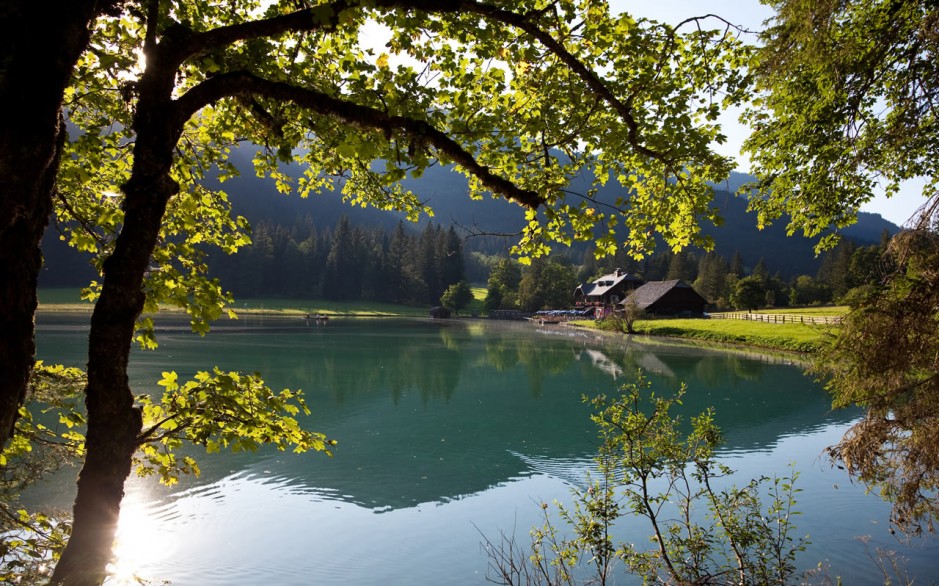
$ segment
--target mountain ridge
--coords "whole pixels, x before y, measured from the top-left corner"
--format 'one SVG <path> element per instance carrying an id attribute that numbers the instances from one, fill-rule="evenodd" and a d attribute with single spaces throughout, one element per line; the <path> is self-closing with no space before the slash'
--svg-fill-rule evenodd
<path id="1" fill-rule="evenodd" d="M 332 229 L 342 216 L 347 216 L 352 224 L 381 228 L 391 232 L 405 214 L 345 204 L 338 193 L 314 195 L 306 199 L 277 192 L 273 181 L 255 176 L 251 160 L 253 153 L 249 146 L 234 150 L 231 159 L 241 174 L 221 183 L 216 180 L 208 180 L 209 187 L 223 189 L 230 198 L 233 213 L 246 217 L 252 225 L 264 221 L 290 226 L 300 218 L 311 218 L 318 229 Z M 754 266 L 762 257 L 773 272 L 779 271 L 786 279 L 802 274 L 815 275 L 820 263 L 813 250 L 815 240 L 798 235 L 786 236 L 785 220 L 779 220 L 761 231 L 756 228 L 756 215 L 746 211 L 746 201 L 732 193 L 741 185 L 756 178 L 735 171 L 725 182 L 715 188 L 715 203 L 724 221 L 720 226 L 704 225 L 701 230 L 714 239 L 716 252 L 729 259 L 739 250 L 746 266 Z M 417 224 L 418 229 L 429 221 L 444 225 L 455 224 L 489 234 L 517 234 L 525 224 L 524 208 L 501 198 L 491 196 L 476 201 L 469 197 L 465 178 L 448 167 L 436 166 L 426 170 L 420 179 L 406 179 L 403 183 L 434 209 L 434 218 L 423 217 Z M 43 243 L 46 265 L 40 279 L 45 286 L 74 286 L 74 280 L 83 284 L 96 277 L 91 270 L 78 269 L 78 265 L 87 266 L 86 258 L 58 240 L 56 230 L 49 229 Z M 857 223 L 841 231 L 843 235 L 861 245 L 878 243 L 884 229 L 894 235 L 900 228 L 877 214 L 860 212 Z M 598 201 L 613 203 L 623 188 L 611 182 L 598 190 Z M 588 251 L 588 243 L 579 243 L 566 253 L 575 260 Z M 591 178 L 585 177 L 570 184 L 573 191 L 586 192 Z M 292 164 L 282 169 L 296 179 L 302 172 L 300 165 Z M 505 253 L 514 241 L 509 237 L 495 246 Z M 74 274 L 75 278 L 65 278 L 64 273 Z"/>

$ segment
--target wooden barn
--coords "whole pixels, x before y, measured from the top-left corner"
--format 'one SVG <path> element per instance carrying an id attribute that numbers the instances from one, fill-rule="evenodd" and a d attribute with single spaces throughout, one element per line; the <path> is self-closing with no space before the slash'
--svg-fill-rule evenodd
<path id="1" fill-rule="evenodd" d="M 707 301 L 687 283 L 678 279 L 665 281 L 653 281 L 646 283 L 633 291 L 619 306 L 623 306 L 631 301 L 648 314 L 662 316 L 699 316 L 703 315 Z"/>

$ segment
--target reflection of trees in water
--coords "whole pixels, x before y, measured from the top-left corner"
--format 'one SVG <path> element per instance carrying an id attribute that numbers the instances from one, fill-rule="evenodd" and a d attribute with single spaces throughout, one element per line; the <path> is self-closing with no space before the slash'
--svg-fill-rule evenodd
<path id="1" fill-rule="evenodd" d="M 571 353 L 567 347 L 556 344 L 546 344 L 538 337 L 519 339 L 518 348 L 519 360 L 525 367 L 528 377 L 531 395 L 536 398 L 541 396 L 546 378 L 558 375 L 570 368 L 575 359 L 575 355 Z"/>
<path id="2" fill-rule="evenodd" d="M 338 404 L 342 404 L 359 395 L 374 395 L 376 391 L 387 390 L 396 404 L 405 394 L 417 390 L 424 401 L 436 398 L 450 399 L 459 382 L 463 353 L 460 347 L 459 336 L 442 327 L 438 336 L 422 336 L 420 343 L 410 340 L 404 343 L 392 338 L 368 339 L 325 345 L 316 352 L 304 366 L 305 387 L 329 392 Z"/>
<path id="3" fill-rule="evenodd" d="M 705 359 L 700 359 L 694 367 L 694 377 L 710 385 L 717 385 L 728 379 L 728 374 L 732 373 L 735 378 L 758 382 L 763 377 L 766 366 L 763 362 L 733 354 L 709 356 Z"/>
<path id="4" fill-rule="evenodd" d="M 459 351 L 467 339 L 466 334 L 466 328 L 459 324 L 453 324 L 447 323 L 439 327 L 439 337 L 444 347 L 449 350 Z"/>
<path id="5" fill-rule="evenodd" d="M 510 340 L 504 336 L 494 336 L 485 338 L 485 362 L 499 372 L 504 372 L 516 366 L 519 361 L 518 342 L 514 339 Z"/>

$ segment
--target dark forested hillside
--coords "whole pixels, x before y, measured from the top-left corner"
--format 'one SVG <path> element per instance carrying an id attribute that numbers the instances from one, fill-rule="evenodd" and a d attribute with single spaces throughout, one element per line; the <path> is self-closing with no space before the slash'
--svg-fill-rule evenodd
<path id="1" fill-rule="evenodd" d="M 242 174 L 220 185 L 230 196 L 234 213 L 245 217 L 256 227 L 255 238 L 266 247 L 268 238 L 287 242 L 285 233 L 297 235 L 296 243 L 306 242 L 309 247 L 318 239 L 329 238 L 345 216 L 351 229 L 372 235 L 378 233 L 393 234 L 403 219 L 403 214 L 347 205 L 336 192 L 304 198 L 278 193 L 272 180 L 257 178 L 250 164 L 254 148 L 245 147 L 233 153 L 232 159 Z M 749 270 L 761 260 L 786 279 L 803 274 L 815 275 L 821 266 L 814 252 L 812 240 L 799 236 L 786 236 L 785 223 L 779 222 L 761 231 L 757 229 L 755 215 L 746 212 L 746 201 L 731 193 L 753 177 L 735 172 L 726 183 L 717 187 L 715 205 L 720 207 L 724 222 L 720 227 L 707 226 L 704 231 L 714 237 L 717 254 L 729 259 L 739 252 L 742 263 Z M 405 184 L 434 209 L 434 218 L 423 218 L 417 226 L 406 225 L 415 236 L 431 222 L 444 227 L 456 226 L 459 234 L 465 237 L 468 232 L 511 235 L 518 232 L 525 223 L 522 208 L 502 199 L 470 200 L 465 178 L 448 167 L 433 167 L 418 180 L 407 180 Z M 42 286 L 79 286 L 96 277 L 84 257 L 67 248 L 55 230 L 49 230 L 44 241 L 46 265 L 41 277 Z M 257 246 L 242 252 L 239 261 L 213 258 L 225 286 L 244 293 L 254 288 L 252 283 L 266 280 L 247 276 L 247 266 L 260 267 L 263 263 Z M 843 231 L 844 235 L 859 244 L 878 243 L 884 230 L 894 234 L 899 228 L 875 214 L 860 213 L 857 224 Z M 512 237 L 477 236 L 463 241 L 463 253 L 481 252 L 487 255 L 506 255 L 513 241 Z M 591 251 L 589 245 L 583 242 L 570 250 L 561 248 L 556 251 L 577 263 Z M 612 182 L 597 195 L 602 201 L 613 202 L 620 193 Z M 571 192 L 586 192 L 587 178 L 572 183 Z M 297 166 L 285 167 L 286 174 L 296 177 L 303 171 Z M 307 291 L 319 291 L 319 287 L 306 282 L 295 287 Z M 256 274 L 271 272 L 269 267 Z"/>
<path id="2" fill-rule="evenodd" d="M 780 221 L 762 230 L 758 230 L 755 214 L 747 213 L 745 199 L 733 195 L 734 191 L 754 177 L 734 172 L 727 182 L 717 187 L 715 201 L 725 221 L 720 227 L 706 226 L 704 230 L 714 238 L 717 252 L 729 258 L 739 249 L 746 266 L 753 266 L 762 258 L 786 277 L 817 272 L 819 264 L 813 249 L 814 241 L 800 236 L 787 237 L 784 222 Z M 243 149 L 237 156 L 237 163 L 244 171 L 241 176 L 226 182 L 224 186 L 231 197 L 235 212 L 254 222 L 264 219 L 277 223 L 287 223 L 298 217 L 310 215 L 317 228 L 334 227 L 341 216 L 348 216 L 352 224 L 370 226 L 391 230 L 404 216 L 374 209 L 352 208 L 343 202 L 338 194 L 312 196 L 308 199 L 278 194 L 270 181 L 255 177 L 250 168 L 250 153 Z M 465 178 L 448 167 L 436 167 L 426 171 L 420 180 L 407 180 L 406 185 L 435 210 L 433 221 L 445 226 L 456 224 L 482 233 L 499 234 L 516 234 L 524 224 L 524 213 L 521 208 L 503 199 L 472 200 L 468 197 Z M 860 213 L 857 224 L 844 230 L 842 234 L 860 244 L 879 243 L 883 230 L 894 234 L 899 228 L 876 214 Z M 471 250 L 481 250 L 487 253 L 505 253 L 512 239 L 473 239 L 468 244 Z M 598 199 L 612 204 L 621 193 L 612 182 L 598 192 Z M 572 251 L 557 250 L 578 260 L 589 246 L 581 245 Z M 571 184 L 571 192 L 587 192 L 587 179 Z M 292 174 L 299 175 L 300 169 L 294 169 Z"/>

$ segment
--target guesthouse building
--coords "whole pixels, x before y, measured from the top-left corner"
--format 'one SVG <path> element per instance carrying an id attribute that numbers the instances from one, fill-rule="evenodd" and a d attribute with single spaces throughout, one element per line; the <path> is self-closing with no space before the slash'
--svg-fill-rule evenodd
<path id="1" fill-rule="evenodd" d="M 643 285 L 644 281 L 626 273 L 620 269 L 616 269 L 613 273 L 602 276 L 592 282 L 579 285 L 574 292 L 574 303 L 576 307 L 596 306 L 600 307 L 613 306 L 625 299 L 634 290 Z"/>

